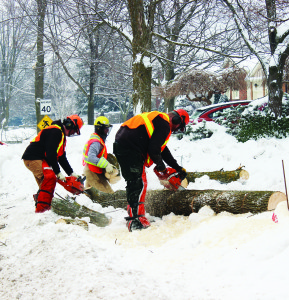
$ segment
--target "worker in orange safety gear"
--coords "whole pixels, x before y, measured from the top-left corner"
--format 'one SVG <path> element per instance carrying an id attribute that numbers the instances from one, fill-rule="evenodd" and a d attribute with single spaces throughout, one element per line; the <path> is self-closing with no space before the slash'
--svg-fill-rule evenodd
<path id="1" fill-rule="evenodd" d="M 53 121 L 51 125 L 41 130 L 37 136 L 30 142 L 23 155 L 22 158 L 26 167 L 32 172 L 39 187 L 37 194 L 33 195 L 36 207 L 35 212 L 37 213 L 41 213 L 51 209 L 51 204 L 57 180 L 58 179 L 65 181 L 66 179 L 64 175 L 60 170 L 60 165 L 68 176 L 81 177 L 75 173 L 74 173 L 67 159 L 65 150 L 66 146 L 66 136 L 80 135 L 80 130 L 83 125 L 83 120 L 77 115 L 70 115 L 61 122 L 61 120 Z"/>
<path id="2" fill-rule="evenodd" d="M 145 199 L 147 184 L 145 168 L 150 166 L 155 162 L 157 171 L 162 172 L 166 171 L 165 163 L 176 170 L 179 174 L 180 178 L 184 179 L 187 174 L 184 168 L 179 165 L 172 155 L 167 146 L 171 134 L 180 131 L 185 131 L 186 126 L 189 122 L 189 115 L 184 109 L 179 109 L 168 113 L 168 114 L 156 111 L 146 112 L 135 116 L 123 123 L 116 134 L 115 141 L 113 150 L 120 166 L 122 175 L 126 181 L 127 185 L 126 190 L 127 194 L 128 210 L 127 226 L 130 231 L 137 230 L 149 227 L 150 223 L 145 216 Z"/>

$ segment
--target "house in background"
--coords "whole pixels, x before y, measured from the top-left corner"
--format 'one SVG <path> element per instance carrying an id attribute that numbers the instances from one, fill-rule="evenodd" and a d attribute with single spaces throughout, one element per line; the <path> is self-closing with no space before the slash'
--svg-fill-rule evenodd
<path id="1" fill-rule="evenodd" d="M 247 77 L 246 76 L 247 88 L 247 99 L 254 100 L 258 98 L 262 98 L 268 94 L 267 84 L 266 83 L 266 79 L 260 63 L 258 61 L 253 68 L 253 69 L 249 71 Z"/>
<path id="2" fill-rule="evenodd" d="M 260 64 L 257 59 L 245 60 L 242 64 L 239 64 L 240 67 L 245 69 L 247 74 L 246 78 L 244 80 L 244 88 L 239 90 L 234 90 L 230 89 L 226 91 L 225 95 L 227 96 L 230 101 L 241 100 L 254 100 L 258 98 L 261 98 L 267 95 L 268 93 L 265 76 Z M 226 59 L 222 67 L 227 68 L 233 65 L 232 60 Z"/>
<path id="3" fill-rule="evenodd" d="M 195 103 L 199 102 L 202 106 L 224 102 L 240 100 L 253 100 L 262 98 L 268 95 L 268 89 L 265 76 L 260 63 L 257 59 L 248 59 L 238 64 L 238 69 L 233 60 L 226 58 L 218 71 L 214 68 L 211 70 L 202 70 L 195 68 L 190 69 L 181 73 L 171 82 L 152 88 L 152 108 L 158 110 L 163 99 L 164 98 L 170 99 L 185 96 L 190 102 Z M 288 78 L 285 77 L 283 83 L 283 92 L 289 92 L 289 63 L 284 73 L 288 74 Z"/>
<path id="4" fill-rule="evenodd" d="M 230 89 L 225 93 L 229 100 L 233 101 L 234 100 L 253 100 L 264 97 L 264 96 L 268 95 L 268 90 L 265 76 L 263 71 L 261 65 L 257 59 L 249 59 L 251 60 L 246 60 L 239 65 L 241 67 L 245 69 L 247 73 L 245 80 L 246 84 L 244 89 L 240 90 L 234 90 Z M 289 67 L 288 65 L 284 67 L 286 75 L 283 83 L 283 92 L 289 93 Z M 226 59 L 222 67 L 227 68 L 233 65 L 232 60 Z"/>

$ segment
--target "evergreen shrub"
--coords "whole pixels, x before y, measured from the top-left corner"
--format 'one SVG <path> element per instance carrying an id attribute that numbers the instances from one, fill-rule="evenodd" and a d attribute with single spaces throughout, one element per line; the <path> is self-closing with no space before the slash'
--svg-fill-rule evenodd
<path id="1" fill-rule="evenodd" d="M 252 110 L 245 109 L 245 110 L 242 114 L 238 111 L 239 107 L 233 108 L 217 119 L 216 118 L 216 123 L 224 126 L 228 129 L 226 132 L 236 137 L 239 142 L 245 142 L 251 139 L 256 140 L 260 138 L 274 137 L 280 139 L 289 136 L 289 99 L 287 94 L 285 94 L 285 100 L 282 104 L 282 115 L 277 118 L 272 115 L 269 110 L 267 105 L 257 106 Z"/>
<path id="2" fill-rule="evenodd" d="M 209 138 L 213 135 L 213 131 L 207 128 L 206 125 L 206 121 L 203 121 L 201 125 L 201 126 L 192 125 L 190 124 L 186 126 L 186 132 L 177 134 L 177 138 L 179 139 L 183 138 L 183 135 L 187 135 L 191 141 L 200 140 L 200 139 Z"/>

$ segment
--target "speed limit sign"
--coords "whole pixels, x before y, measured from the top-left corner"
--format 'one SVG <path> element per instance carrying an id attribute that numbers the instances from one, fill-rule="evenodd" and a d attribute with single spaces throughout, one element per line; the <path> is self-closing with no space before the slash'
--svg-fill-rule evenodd
<path id="1" fill-rule="evenodd" d="M 50 115 L 52 113 L 51 110 L 51 100 L 40 100 L 40 115 Z"/>

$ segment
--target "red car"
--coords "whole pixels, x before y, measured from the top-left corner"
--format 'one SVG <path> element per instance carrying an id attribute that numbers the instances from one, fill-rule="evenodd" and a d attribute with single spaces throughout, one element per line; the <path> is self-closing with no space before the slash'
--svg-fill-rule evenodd
<path id="1" fill-rule="evenodd" d="M 230 107 L 234 107 L 239 106 L 239 105 L 244 106 L 240 111 L 240 113 L 244 110 L 245 106 L 246 106 L 252 101 L 250 100 L 241 100 L 237 101 L 233 101 L 220 103 L 207 106 L 196 109 L 190 118 L 190 123 L 193 124 L 197 124 L 198 122 L 202 122 L 203 120 L 208 121 L 214 121 L 216 118 L 221 116 L 224 111 L 230 109 Z"/>

